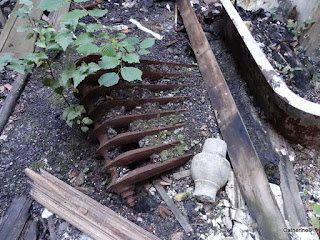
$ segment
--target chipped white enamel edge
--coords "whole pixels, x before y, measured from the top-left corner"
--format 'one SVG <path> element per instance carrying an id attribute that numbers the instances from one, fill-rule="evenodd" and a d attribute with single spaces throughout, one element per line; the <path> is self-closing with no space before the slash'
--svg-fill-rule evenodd
<path id="1" fill-rule="evenodd" d="M 241 18 L 232 4 L 230 0 L 220 0 L 223 6 L 243 40 L 261 71 L 275 71 L 274 69 L 260 48 Z M 273 89 L 281 98 L 286 99 L 289 104 L 294 107 L 300 110 L 313 115 L 320 116 L 320 104 L 315 103 L 304 99 L 292 92 L 287 86 L 283 80 L 279 75 L 274 74 L 273 79 L 274 83 L 278 86 L 274 87 L 269 83 L 269 84 Z"/>

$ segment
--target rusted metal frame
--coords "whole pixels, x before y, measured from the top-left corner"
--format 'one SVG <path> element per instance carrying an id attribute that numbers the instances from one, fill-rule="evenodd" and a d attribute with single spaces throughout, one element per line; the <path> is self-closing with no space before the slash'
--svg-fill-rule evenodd
<path id="1" fill-rule="evenodd" d="M 151 129 L 150 130 L 138 131 L 128 132 L 120 134 L 113 138 L 109 139 L 107 139 L 106 135 L 101 135 L 99 139 L 100 145 L 100 146 L 97 151 L 99 154 L 103 155 L 106 150 L 108 146 L 114 145 L 118 146 L 136 142 L 147 136 L 156 134 L 160 132 L 165 130 L 169 131 L 180 128 L 185 126 L 185 124 L 178 124 L 176 125 L 163 127 Z"/>
<path id="2" fill-rule="evenodd" d="M 134 107 L 148 103 L 156 103 L 163 104 L 174 101 L 180 101 L 188 99 L 188 97 L 181 96 L 177 96 L 171 97 L 164 96 L 162 97 L 151 98 L 137 99 L 133 99 L 113 100 L 101 103 L 93 109 L 92 110 L 88 112 L 88 116 L 92 119 L 98 119 L 104 111 L 114 108 L 118 106 L 124 106 L 126 110 L 129 110 L 134 108 Z"/>
<path id="3" fill-rule="evenodd" d="M 121 178 L 114 181 L 109 184 L 107 188 L 109 191 L 120 192 L 118 191 L 123 192 L 121 190 L 126 187 L 128 187 L 141 181 L 159 174 L 170 170 L 187 162 L 192 158 L 193 154 L 187 154 L 181 157 L 171 159 L 164 162 L 150 164 L 140 168 L 135 169 L 131 171 Z"/>
<path id="4" fill-rule="evenodd" d="M 283 231 L 286 226 L 279 209 L 273 196 L 265 173 L 244 124 L 216 60 L 204 33 L 188 0 L 176 0 L 193 49 L 213 107 L 215 110 L 216 116 L 222 135 L 228 146 L 228 153 L 237 179 L 241 190 L 249 209 L 251 215 L 257 222 L 260 233 L 263 239 L 289 239 L 289 234 Z"/>
<path id="5" fill-rule="evenodd" d="M 105 121 L 100 125 L 97 124 L 89 136 L 91 140 L 97 140 L 99 136 L 105 132 L 107 128 L 111 127 L 112 128 L 117 128 L 127 126 L 132 122 L 133 122 L 137 120 L 146 120 L 154 118 L 166 116 L 174 114 L 178 114 L 187 111 L 186 109 L 183 109 L 179 110 L 173 110 L 160 112 L 152 113 L 141 114 L 123 115 L 112 118 Z"/>
<path id="6" fill-rule="evenodd" d="M 96 86 L 91 88 L 87 88 L 82 92 L 83 96 L 84 97 L 80 97 L 80 101 L 84 106 L 88 106 L 89 111 L 92 108 L 94 103 L 91 102 L 92 98 L 96 97 L 109 95 L 112 91 L 116 90 L 129 89 L 146 89 L 153 92 L 165 91 L 177 89 L 184 87 L 184 85 L 178 85 L 158 84 L 117 84 L 117 85 L 110 87 L 100 86 L 102 87 Z"/>
<path id="7" fill-rule="evenodd" d="M 114 167 L 125 166 L 127 166 L 137 162 L 138 161 L 145 159 L 153 154 L 158 153 L 162 151 L 170 148 L 179 144 L 181 142 L 177 141 L 171 143 L 152 146 L 141 148 L 140 148 L 125 152 L 114 159 L 104 166 L 105 169 L 110 169 Z"/>

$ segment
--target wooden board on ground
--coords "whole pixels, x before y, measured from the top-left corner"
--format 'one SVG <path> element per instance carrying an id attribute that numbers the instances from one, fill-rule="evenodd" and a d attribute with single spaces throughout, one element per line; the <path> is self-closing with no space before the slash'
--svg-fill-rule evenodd
<path id="1" fill-rule="evenodd" d="M 69 10 L 71 2 L 71 0 L 68 0 L 66 4 L 61 8 L 56 11 L 54 11 L 51 18 L 50 19 L 50 24 L 52 24 L 54 29 L 59 30 L 60 28 L 60 23 L 63 17 Z"/>
<path id="2" fill-rule="evenodd" d="M 94 239 L 130 239 L 153 240 L 160 239 L 149 232 L 129 221 L 110 209 L 104 206 L 77 190 L 43 170 L 41 170 L 41 175 L 29 169 L 24 170 L 28 176 L 33 180 L 32 187 L 30 194 L 35 200 L 48 209 Z"/>
<path id="3" fill-rule="evenodd" d="M 29 211 L 31 204 L 31 199 L 24 195 L 13 200 L 5 215 L 1 225 L 0 226 L 0 237 L 1 239 L 12 240 L 18 240 L 23 231 L 25 225 L 27 221 L 30 216 Z"/>
<path id="4" fill-rule="evenodd" d="M 26 53 L 33 52 L 35 47 L 36 36 L 34 36 L 30 39 L 26 41 L 26 37 L 29 32 L 30 31 L 17 33 L 17 28 L 29 25 L 29 22 L 25 19 L 21 19 L 14 15 L 13 13 L 19 9 L 21 5 L 17 3 L 10 16 L 0 36 L 0 49 L 1 53 L 7 53 L 11 54 L 15 58 L 19 58 Z M 42 15 L 43 11 L 37 8 L 41 0 L 32 0 L 34 7 L 31 14 L 35 19 L 40 19 Z"/>
<path id="5" fill-rule="evenodd" d="M 289 159 L 288 155 L 283 155 L 280 153 L 281 157 L 279 165 L 280 179 L 280 185 L 282 193 L 284 205 L 284 211 L 286 219 L 290 222 L 290 226 L 294 228 L 305 227 L 309 227 L 309 224 L 307 218 L 302 201 L 300 195 L 292 164 Z"/>

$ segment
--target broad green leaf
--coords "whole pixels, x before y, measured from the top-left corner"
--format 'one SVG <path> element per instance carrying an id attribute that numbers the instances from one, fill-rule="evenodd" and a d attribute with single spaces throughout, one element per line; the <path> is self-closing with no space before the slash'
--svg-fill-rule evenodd
<path id="1" fill-rule="evenodd" d="M 24 32 L 29 30 L 33 27 L 31 26 L 22 26 L 17 28 L 17 32 Z"/>
<path id="2" fill-rule="evenodd" d="M 311 217 L 310 222 L 313 228 L 318 229 L 320 229 L 320 220 L 316 217 L 313 218 L 312 219 Z"/>
<path id="3" fill-rule="evenodd" d="M 46 43 L 44 41 L 40 41 L 39 42 L 40 38 L 36 43 L 37 46 L 41 48 L 46 48 Z"/>
<path id="4" fill-rule="evenodd" d="M 0 55 L 0 70 L 2 70 L 12 59 L 11 55 L 6 53 L 7 54 Z"/>
<path id="5" fill-rule="evenodd" d="M 73 35 L 70 31 L 66 30 L 61 30 L 55 37 L 55 41 L 59 44 L 64 51 L 66 50 L 69 45 L 73 42 Z"/>
<path id="6" fill-rule="evenodd" d="M 128 46 L 129 44 L 128 42 L 124 41 L 123 41 L 119 43 L 119 46 L 124 47 L 124 46 Z M 130 45 L 131 45 L 132 44 L 130 44 Z"/>
<path id="7" fill-rule="evenodd" d="M 96 53 L 99 51 L 99 47 L 94 44 L 90 43 L 86 43 L 81 45 L 76 49 L 78 53 L 84 54 L 85 56 Z"/>
<path id="8" fill-rule="evenodd" d="M 87 75 L 86 73 L 81 73 L 80 71 L 76 71 L 73 75 L 73 84 L 75 89 L 83 80 L 84 80 Z"/>
<path id="9" fill-rule="evenodd" d="M 57 10 L 63 6 L 67 1 L 68 0 L 41 0 L 39 7 L 40 9 L 49 11 L 49 12 Z"/>
<path id="10" fill-rule="evenodd" d="M 139 41 L 140 40 L 136 37 L 127 37 L 125 40 L 126 42 L 132 45 L 137 44 Z"/>
<path id="11" fill-rule="evenodd" d="M 100 66 L 105 69 L 112 69 L 119 65 L 120 63 L 120 59 L 119 61 L 116 57 L 104 56 L 103 56 L 99 62 L 99 66 Z"/>
<path id="12" fill-rule="evenodd" d="M 320 204 L 313 203 L 311 206 L 314 212 L 318 215 L 320 215 Z"/>
<path id="13" fill-rule="evenodd" d="M 74 45 L 79 45 L 87 43 L 93 43 L 91 42 L 95 41 L 94 35 L 91 33 L 84 33 L 80 35 L 79 35 L 75 41 L 74 40 Z"/>
<path id="14" fill-rule="evenodd" d="M 139 46 L 141 47 L 139 48 L 148 48 L 152 47 L 155 43 L 155 38 L 147 38 L 145 39 L 141 42 Z"/>
<path id="15" fill-rule="evenodd" d="M 24 74 L 26 69 L 25 70 L 25 66 L 23 65 L 7 65 L 7 67 L 21 74 Z"/>
<path id="16" fill-rule="evenodd" d="M 88 15 L 88 12 L 85 10 L 76 9 L 74 10 L 73 10 L 65 14 L 62 19 L 62 22 L 67 22 L 68 20 L 72 20 L 78 22 L 79 19 Z"/>
<path id="17" fill-rule="evenodd" d="M 122 57 L 123 60 L 129 63 L 139 63 L 139 55 L 135 53 L 129 53 L 125 55 Z"/>
<path id="18" fill-rule="evenodd" d="M 89 69 L 88 70 L 88 74 L 91 74 L 101 69 L 101 67 L 97 64 L 92 62 L 88 64 Z"/>
<path id="19" fill-rule="evenodd" d="M 59 81 L 61 86 L 68 87 L 69 87 L 71 83 L 71 79 L 72 79 L 76 71 L 76 65 L 73 63 L 69 63 L 64 70 L 60 75 Z"/>
<path id="20" fill-rule="evenodd" d="M 82 126 L 81 129 L 82 132 L 86 132 L 90 129 L 86 126 Z M 88 169 L 86 172 L 89 171 Z M 85 168 L 84 172 L 86 170 Z"/>
<path id="21" fill-rule="evenodd" d="M 123 47 L 129 52 L 134 52 L 135 51 L 135 47 L 131 45 L 127 45 Z"/>
<path id="22" fill-rule="evenodd" d="M 27 41 L 28 40 L 32 38 L 34 35 L 34 33 L 30 32 L 32 33 L 28 33 L 26 36 Z"/>
<path id="23" fill-rule="evenodd" d="M 83 2 L 87 2 L 89 0 L 74 0 L 74 2 L 79 3 Z"/>
<path id="24" fill-rule="evenodd" d="M 118 73 L 117 75 L 115 72 L 110 72 L 112 73 L 106 73 L 101 76 L 100 77 L 98 81 L 100 85 L 100 86 L 104 86 L 109 87 L 114 85 L 118 83 L 119 79 Z"/>
<path id="25" fill-rule="evenodd" d="M 96 17 L 101 17 L 105 15 L 106 13 L 107 15 L 108 10 L 93 9 L 95 10 L 90 10 L 88 11 L 89 15 Z"/>
<path id="26" fill-rule="evenodd" d="M 123 39 L 127 36 L 123 33 L 117 33 L 116 36 L 117 39 Z"/>
<path id="27" fill-rule="evenodd" d="M 100 48 L 100 52 L 102 56 L 109 56 L 113 57 L 116 56 L 116 50 L 114 46 L 110 43 L 105 43 L 107 44 L 102 44 Z"/>
<path id="28" fill-rule="evenodd" d="M 138 53 L 141 55 L 146 55 L 150 53 L 150 51 L 145 49 L 140 49 Z"/>
<path id="29" fill-rule="evenodd" d="M 101 37 L 106 39 L 110 39 L 110 35 L 109 37 L 108 33 L 104 32 L 102 32 L 98 35 Z"/>
<path id="30" fill-rule="evenodd" d="M 136 80 L 143 80 L 141 79 L 142 75 L 142 71 L 137 68 L 133 67 L 123 67 L 121 70 L 121 75 L 123 78 L 125 80 L 130 82 Z"/>
<path id="31" fill-rule="evenodd" d="M 87 125 L 91 125 L 93 122 L 93 120 L 89 119 L 91 118 L 86 117 L 82 119 L 82 122 Z"/>
<path id="32" fill-rule="evenodd" d="M 87 32 L 94 32 L 101 29 L 101 25 L 99 24 L 88 24 L 87 27 Z"/>

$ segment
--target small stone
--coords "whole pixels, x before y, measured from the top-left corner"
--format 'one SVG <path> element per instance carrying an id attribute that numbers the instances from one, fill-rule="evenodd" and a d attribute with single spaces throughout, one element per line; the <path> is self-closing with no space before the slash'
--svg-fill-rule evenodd
<path id="1" fill-rule="evenodd" d="M 8 137 L 7 135 L 1 135 L 0 138 L 0 140 L 6 141 Z"/>
<path id="2" fill-rule="evenodd" d="M 61 223 L 58 228 L 58 233 L 60 234 L 64 232 L 70 225 L 69 223 L 64 221 L 64 222 Z"/>
<path id="3" fill-rule="evenodd" d="M 93 239 L 84 233 L 83 233 L 80 238 L 79 240 L 93 240 Z"/>
<path id="4" fill-rule="evenodd" d="M 41 216 L 43 219 L 46 219 L 53 215 L 52 211 L 51 213 L 47 208 L 45 208 L 42 213 Z"/>
<path id="5" fill-rule="evenodd" d="M 85 174 L 86 173 L 83 172 L 79 173 L 79 174 L 76 179 L 74 183 L 76 184 L 74 185 L 81 186 L 85 181 Z"/>
<path id="6" fill-rule="evenodd" d="M 171 236 L 171 240 L 183 240 L 184 234 L 183 232 L 176 232 L 177 233 L 173 233 Z"/>
<path id="7" fill-rule="evenodd" d="M 230 217 L 224 217 L 222 220 L 224 224 L 228 230 L 231 230 L 233 225 L 232 224 L 232 219 L 231 221 Z"/>

